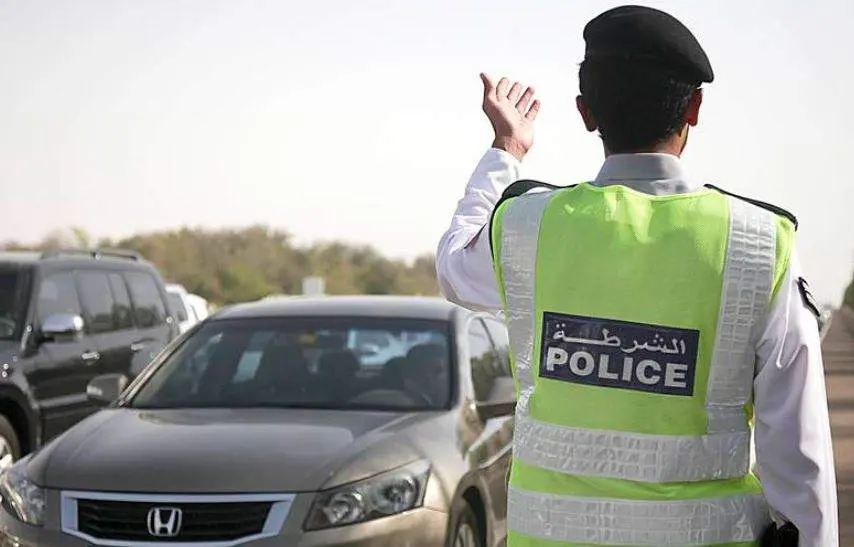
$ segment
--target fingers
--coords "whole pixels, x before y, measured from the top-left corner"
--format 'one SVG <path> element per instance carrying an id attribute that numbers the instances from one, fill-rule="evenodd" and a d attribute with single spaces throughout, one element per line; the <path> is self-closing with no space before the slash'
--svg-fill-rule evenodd
<path id="1" fill-rule="evenodd" d="M 530 108 L 526 114 L 525 113 L 525 118 L 531 121 L 535 120 L 540 109 L 541 105 L 539 100 L 534 100 Z"/>
<path id="2" fill-rule="evenodd" d="M 498 83 L 496 90 L 496 93 L 499 99 L 503 99 L 507 97 L 507 93 L 509 84 L 509 80 L 505 77 L 502 77 Z"/>
<path id="3" fill-rule="evenodd" d="M 480 77 L 483 83 L 484 89 L 484 99 L 495 95 L 495 91 L 496 85 L 494 81 L 488 76 L 484 73 L 480 73 Z"/>
<path id="4" fill-rule="evenodd" d="M 514 103 L 518 101 L 520 97 L 522 90 L 522 85 L 518 82 L 514 82 L 509 92 L 507 97 L 509 101 Z"/>
<path id="5" fill-rule="evenodd" d="M 497 82 L 483 72 L 480 76 L 484 86 L 484 100 L 494 102 L 502 102 L 506 101 L 514 104 L 517 111 L 527 119 L 532 121 L 536 118 L 541 106 L 539 100 L 532 100 L 535 92 L 534 88 L 530 86 L 525 87 L 519 82 L 514 82 L 511 84 L 509 79 L 505 77 L 500 78 Z"/>
<path id="6" fill-rule="evenodd" d="M 534 94 L 534 89 L 531 87 L 527 87 L 521 97 L 515 105 L 517 110 L 523 115 L 526 111 Z"/>

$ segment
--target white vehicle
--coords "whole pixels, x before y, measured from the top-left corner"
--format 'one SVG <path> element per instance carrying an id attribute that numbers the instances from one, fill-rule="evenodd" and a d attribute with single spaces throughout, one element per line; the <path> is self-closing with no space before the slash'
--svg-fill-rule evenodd
<path id="1" fill-rule="evenodd" d="M 210 310 L 210 306 L 208 301 L 202 297 L 191 293 L 187 295 L 187 301 L 195 313 L 198 320 L 201 321 L 208 317 Z"/>
<path id="2" fill-rule="evenodd" d="M 175 315 L 179 330 L 182 333 L 186 331 L 201 320 L 189 300 L 189 294 L 183 286 L 179 284 L 167 284 L 166 289 L 170 307 Z"/>

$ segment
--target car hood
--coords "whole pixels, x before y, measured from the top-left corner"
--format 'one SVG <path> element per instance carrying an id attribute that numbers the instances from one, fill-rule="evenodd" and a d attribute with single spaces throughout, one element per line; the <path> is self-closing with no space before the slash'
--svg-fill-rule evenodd
<path id="1" fill-rule="evenodd" d="M 33 481 L 49 488 L 85 490 L 168 493 L 252 492 L 315 491 L 362 479 L 424 457 L 415 439 L 436 435 L 435 424 L 442 416 L 434 413 L 411 413 L 278 409 L 215 410 L 211 409 L 171 410 L 140 410 L 118 408 L 101 410 L 47 445 L 29 460 L 26 470 Z"/>

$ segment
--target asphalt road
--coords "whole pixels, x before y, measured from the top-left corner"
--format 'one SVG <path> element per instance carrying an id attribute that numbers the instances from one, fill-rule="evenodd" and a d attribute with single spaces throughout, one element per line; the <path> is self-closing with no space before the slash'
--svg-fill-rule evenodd
<path id="1" fill-rule="evenodd" d="M 827 382 L 827 386 L 837 474 L 840 523 L 840 547 L 854 547 L 854 311 L 842 310 L 836 313 L 825 335 L 822 345 Z"/>

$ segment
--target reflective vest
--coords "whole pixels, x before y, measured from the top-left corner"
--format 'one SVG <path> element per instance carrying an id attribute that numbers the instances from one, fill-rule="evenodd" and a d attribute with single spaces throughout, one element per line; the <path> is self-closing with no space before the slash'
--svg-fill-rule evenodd
<path id="1" fill-rule="evenodd" d="M 534 184 L 522 180 L 510 187 L 494 212 L 490 227 L 497 280 L 503 296 L 518 394 L 508 504 L 508 547 L 582 545 L 662 546 L 667 545 L 756 545 L 771 518 L 759 482 L 750 469 L 754 345 L 787 266 L 797 222 L 784 211 L 714 189 L 656 197 L 620 185 L 597 187 L 586 183 L 563 189 L 522 194 Z"/>

